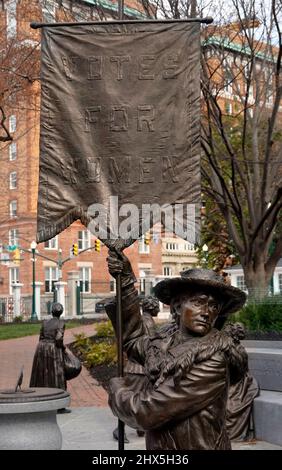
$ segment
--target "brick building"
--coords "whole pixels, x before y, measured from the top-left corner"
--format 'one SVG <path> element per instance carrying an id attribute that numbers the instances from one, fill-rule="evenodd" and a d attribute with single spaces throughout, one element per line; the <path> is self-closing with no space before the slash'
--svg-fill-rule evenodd
<path id="1" fill-rule="evenodd" d="M 1 258 L 0 269 L 0 296 L 4 297 L 12 294 L 12 283 L 17 282 L 22 283 L 21 292 L 25 297 L 32 294 L 33 264 L 31 253 L 31 242 L 35 240 L 36 226 L 39 150 L 39 111 L 40 89 L 36 76 L 39 72 L 38 68 L 40 32 L 29 29 L 29 24 L 32 20 L 49 22 L 109 18 L 117 16 L 117 6 L 115 2 L 104 0 L 98 4 L 103 7 L 98 12 L 92 0 L 78 1 L 43 1 L 8 0 L 1 2 L 0 12 L 1 42 L 9 45 L 15 58 L 15 52 L 20 51 L 23 58 L 34 57 L 33 69 L 23 70 L 19 68 L 21 75 L 28 74 L 28 79 L 20 78 L 18 84 L 11 84 L 11 89 L 7 91 L 1 103 L 8 113 L 5 125 L 13 139 L 12 141 L 2 139 L 0 143 L 2 194 L 0 205 L 0 254 Z M 54 281 L 61 280 L 67 282 L 70 272 L 77 274 L 81 282 L 82 291 L 85 298 L 90 297 L 99 298 L 113 290 L 114 284 L 108 273 L 106 264 L 107 248 L 101 245 L 101 252 L 96 252 L 92 249 L 74 257 L 70 257 L 72 245 L 77 242 L 79 251 L 94 246 L 95 239 L 79 222 L 75 222 L 58 236 L 46 243 L 42 243 L 36 246 L 35 280 L 42 283 L 41 294 L 46 294 L 46 301 L 53 298 Z M 155 242 L 147 246 L 141 239 L 127 250 L 138 278 L 146 275 L 150 277 L 162 274 L 161 255 L 161 241 Z M 125 6 L 125 17 L 143 17 L 137 2 L 129 0 Z M 6 65 L 12 67 L 12 58 L 7 52 Z M 141 291 L 145 291 L 144 278 L 139 285 Z M 2 83 L 1 88 L 6 89 Z"/>
<path id="2" fill-rule="evenodd" d="M 21 289 L 24 296 L 30 296 L 32 291 L 33 267 L 30 250 L 31 242 L 35 239 L 37 202 L 39 147 L 39 121 L 40 89 L 38 80 L 40 47 L 40 32 L 29 28 L 30 21 L 77 21 L 112 18 L 117 16 L 117 4 L 109 0 L 101 0 L 97 9 L 95 0 L 1 0 L 0 5 L 0 43 L 9 44 L 7 56 L 0 64 L 11 71 L 6 75 L 9 87 L 3 84 L 0 76 L 0 89 L 5 91 L 1 98 L 7 111 L 6 126 L 13 140 L 0 139 L 2 195 L 0 202 L 0 297 L 11 295 L 13 282 L 18 281 L 23 285 Z M 48 243 L 38 245 L 35 264 L 36 280 L 42 283 L 41 294 L 45 294 L 45 303 L 53 297 L 54 283 L 59 279 L 65 282 L 75 273 L 80 280 L 84 297 L 96 300 L 113 291 L 114 284 L 107 271 L 106 264 L 107 249 L 103 245 L 99 253 L 92 249 L 64 262 L 70 255 L 72 244 L 77 243 L 80 251 L 93 246 L 95 240 L 80 222 L 76 222 Z M 243 78 L 239 76 L 235 83 L 231 83 L 238 57 L 243 68 L 248 56 L 248 52 L 241 40 L 237 25 L 233 25 L 225 35 L 230 39 L 222 43 L 222 32 L 218 28 L 208 27 L 203 42 L 207 59 L 216 72 L 213 77 L 213 83 L 220 107 L 225 110 L 227 115 L 233 115 L 240 112 L 240 103 L 238 96 L 244 94 L 245 86 Z M 165 239 L 158 237 L 151 240 L 150 245 L 145 245 L 143 240 L 138 241 L 127 250 L 137 277 L 140 292 L 147 293 L 155 282 L 163 276 L 175 276 L 182 270 L 197 264 L 194 247 L 182 240 L 172 237 Z M 125 16 L 139 19 L 145 17 L 137 0 L 127 0 L 125 7 Z M 265 97 L 267 106 L 272 106 L 271 79 L 271 71 L 267 78 L 268 89 Z M 257 68 L 272 61 L 263 59 L 263 45 L 258 54 Z M 255 96 L 251 84 L 249 84 L 249 108 L 251 114 Z M 223 54 L 218 63 L 218 48 Z M 89 304 L 89 311 L 94 308 L 94 304 Z M 16 247 L 20 247 L 20 257 L 17 253 Z"/>

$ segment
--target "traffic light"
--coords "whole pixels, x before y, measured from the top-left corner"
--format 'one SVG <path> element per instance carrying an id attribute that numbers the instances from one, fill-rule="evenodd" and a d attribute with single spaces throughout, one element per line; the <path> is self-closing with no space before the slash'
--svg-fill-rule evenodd
<path id="1" fill-rule="evenodd" d="M 100 252 L 101 250 L 101 241 L 98 239 L 96 239 L 95 242 L 94 247 L 95 245 L 95 250 L 96 252 Z"/>
<path id="2" fill-rule="evenodd" d="M 76 243 L 75 242 L 72 246 L 72 254 L 75 256 L 79 255 L 78 254 L 78 244 Z"/>
<path id="3" fill-rule="evenodd" d="M 147 232 L 144 237 L 144 241 L 145 245 L 149 245 L 150 243 L 150 233 Z"/>
<path id="4" fill-rule="evenodd" d="M 20 263 L 21 257 L 20 259 L 21 254 L 20 256 L 20 252 L 19 248 L 16 248 L 13 253 L 13 260 L 14 264 L 19 265 Z"/>

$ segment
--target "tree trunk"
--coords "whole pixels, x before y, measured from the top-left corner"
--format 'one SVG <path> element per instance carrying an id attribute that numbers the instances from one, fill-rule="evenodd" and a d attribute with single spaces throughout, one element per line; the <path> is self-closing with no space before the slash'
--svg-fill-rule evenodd
<path id="1" fill-rule="evenodd" d="M 245 265 L 244 268 L 245 281 L 248 291 L 248 295 L 249 301 L 254 301 L 252 302 L 260 301 L 269 294 L 269 285 L 273 274 L 273 270 L 266 272 L 265 265 L 264 261 L 260 261 L 256 266 Z"/>

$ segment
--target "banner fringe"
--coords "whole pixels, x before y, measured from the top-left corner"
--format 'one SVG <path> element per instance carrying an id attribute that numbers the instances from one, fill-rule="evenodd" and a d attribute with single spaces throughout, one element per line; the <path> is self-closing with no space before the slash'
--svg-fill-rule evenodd
<path id="1" fill-rule="evenodd" d="M 86 228 L 90 221 L 84 208 L 80 207 L 81 208 L 74 208 L 70 211 L 61 219 L 57 222 L 52 224 L 48 224 L 48 226 L 41 230 L 36 233 L 36 239 L 37 243 L 45 242 L 53 238 L 67 228 L 74 222 L 79 219 Z"/>

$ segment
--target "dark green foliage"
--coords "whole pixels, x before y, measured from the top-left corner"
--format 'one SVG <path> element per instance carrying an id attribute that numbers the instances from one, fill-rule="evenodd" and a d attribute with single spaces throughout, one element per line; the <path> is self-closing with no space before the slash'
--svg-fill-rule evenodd
<path id="1" fill-rule="evenodd" d="M 19 316 L 14 317 L 14 323 L 22 323 L 23 321 L 23 316 L 19 315 Z"/>
<path id="2" fill-rule="evenodd" d="M 233 316 L 233 320 L 242 322 L 246 327 L 247 330 L 252 331 L 282 331 L 282 295 L 275 295 L 273 296 L 267 297 L 260 302 L 254 303 L 249 303 L 237 314 Z"/>

